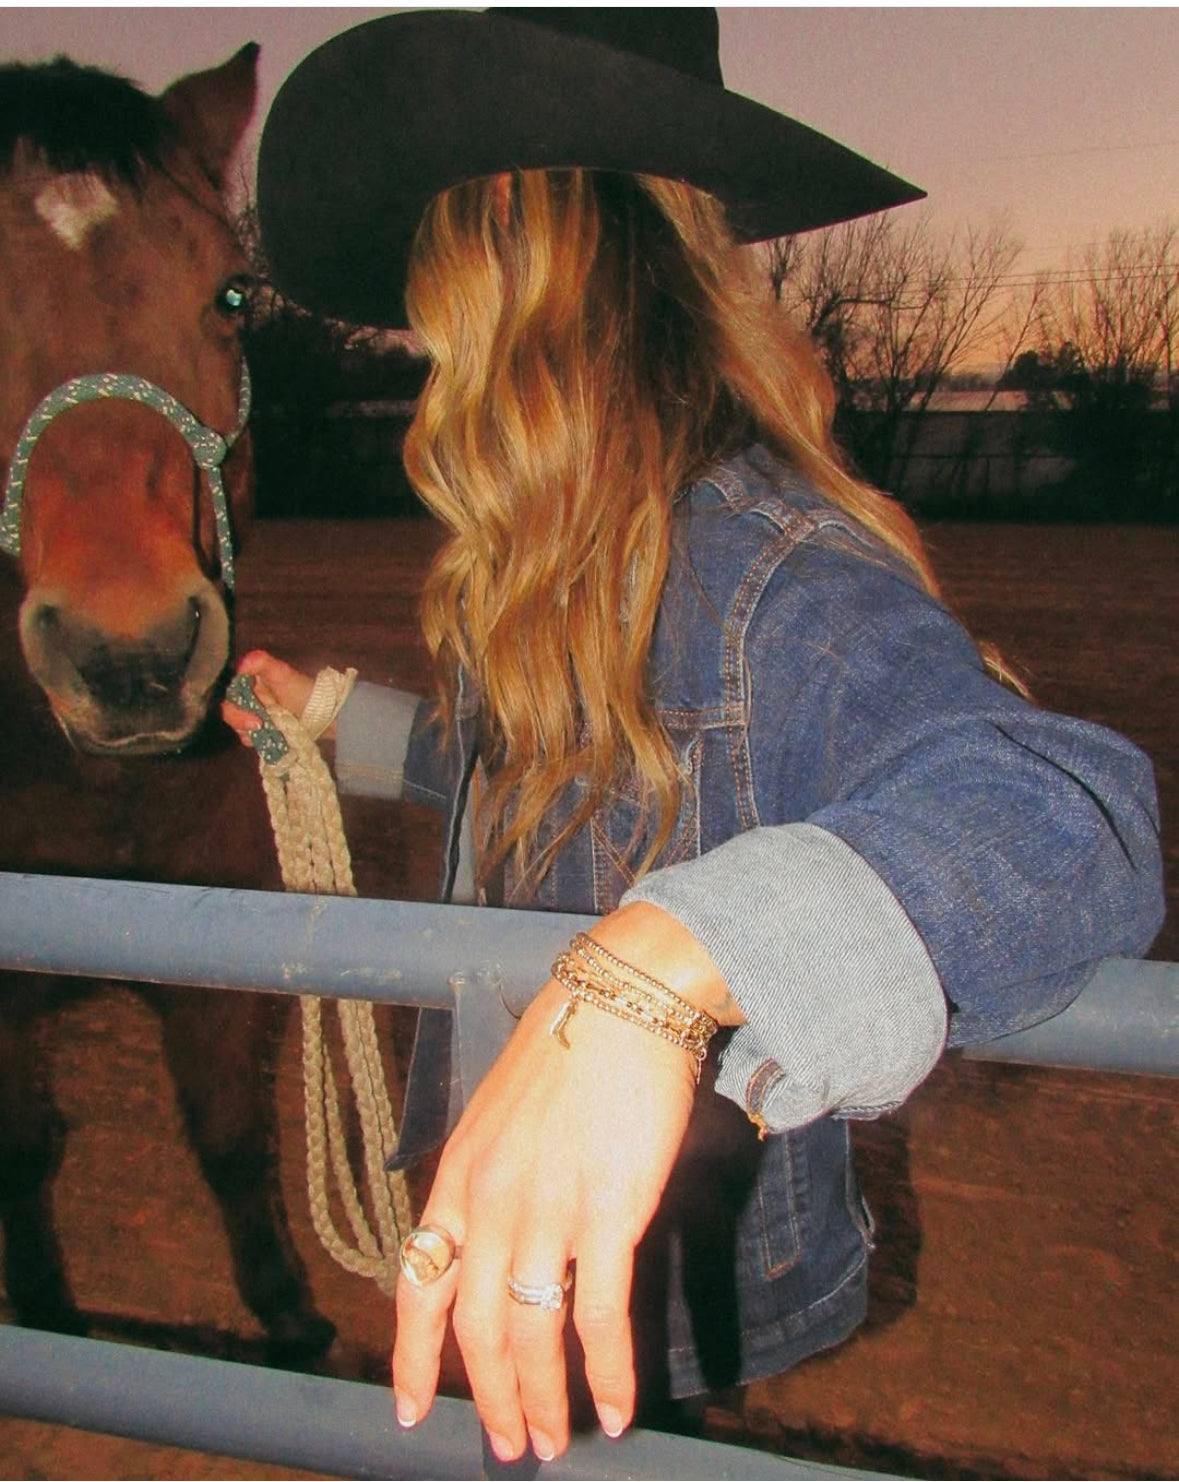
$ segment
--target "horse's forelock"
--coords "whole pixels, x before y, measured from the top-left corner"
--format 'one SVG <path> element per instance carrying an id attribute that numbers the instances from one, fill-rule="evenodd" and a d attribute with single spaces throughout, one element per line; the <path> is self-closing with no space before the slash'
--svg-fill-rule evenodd
<path id="1" fill-rule="evenodd" d="M 141 182 L 145 169 L 158 167 L 172 135 L 171 123 L 157 101 L 122 77 L 60 57 L 50 63 L 0 65 L 0 170 L 11 170 L 25 153 L 34 155 L 56 173 L 95 173 L 109 182 L 135 186 Z"/>

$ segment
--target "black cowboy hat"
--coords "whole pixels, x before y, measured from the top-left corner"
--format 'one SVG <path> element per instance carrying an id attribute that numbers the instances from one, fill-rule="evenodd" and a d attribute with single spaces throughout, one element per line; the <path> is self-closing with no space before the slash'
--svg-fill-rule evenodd
<path id="1" fill-rule="evenodd" d="M 362 24 L 322 45 L 296 68 L 276 97 L 264 130 L 259 155 L 258 200 L 262 237 L 276 285 L 293 299 L 334 317 L 372 325 L 404 325 L 402 296 L 411 241 L 428 201 L 456 183 L 513 169 L 578 166 L 680 179 L 721 199 L 739 239 L 755 241 L 825 226 L 918 199 L 924 193 L 807 126 L 724 89 L 718 54 L 718 23 L 714 8 L 612 8 L 402 12 Z"/>

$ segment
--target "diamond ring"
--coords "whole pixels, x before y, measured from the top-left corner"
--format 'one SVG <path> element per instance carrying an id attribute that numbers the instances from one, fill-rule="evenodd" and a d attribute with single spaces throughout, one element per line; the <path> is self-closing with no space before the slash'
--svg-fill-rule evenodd
<path id="1" fill-rule="evenodd" d="M 545 1311 L 556 1312 L 561 1309 L 565 1302 L 573 1281 L 572 1273 L 568 1271 L 562 1281 L 539 1285 L 524 1284 L 511 1275 L 507 1283 L 509 1294 L 514 1301 L 521 1305 L 538 1307 Z"/>

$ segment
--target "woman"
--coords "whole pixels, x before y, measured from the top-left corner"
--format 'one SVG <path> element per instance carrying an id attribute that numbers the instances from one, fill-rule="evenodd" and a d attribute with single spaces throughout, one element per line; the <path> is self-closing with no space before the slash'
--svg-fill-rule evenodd
<path id="1" fill-rule="evenodd" d="M 846 1120 L 895 1108 L 950 1045 L 998 1036 L 1060 1010 L 1104 954 L 1145 950 L 1161 915 L 1156 809 L 1149 764 L 1117 735 L 1040 711 L 997 680 L 941 604 L 912 522 L 846 471 L 830 438 L 831 388 L 806 347 L 781 320 L 752 256 L 733 245 L 913 200 L 917 191 L 803 127 L 724 91 L 712 11 L 516 11 L 389 16 L 336 39 L 300 66 L 273 107 L 259 159 L 262 231 L 279 285 L 316 309 L 372 323 L 397 324 L 403 303 L 433 366 L 404 454 L 413 484 L 451 534 L 426 585 L 423 625 L 440 674 L 439 704 L 359 685 L 335 720 L 340 784 L 432 802 L 446 810 L 447 894 L 470 868 L 473 890 L 490 903 L 598 914 L 595 930 L 564 953 L 450 1138 L 423 1219 L 403 1251 L 393 1372 L 398 1418 L 409 1426 L 427 1413 L 451 1316 L 479 1411 L 500 1458 L 560 1453 L 569 1436 L 562 1330 L 570 1307 L 600 1424 L 616 1436 L 634 1416 L 636 1343 L 645 1384 L 681 1395 L 770 1373 L 846 1336 L 863 1317 L 868 1228 L 850 1167 Z M 298 714 L 312 681 L 259 652 L 242 664 Z"/>

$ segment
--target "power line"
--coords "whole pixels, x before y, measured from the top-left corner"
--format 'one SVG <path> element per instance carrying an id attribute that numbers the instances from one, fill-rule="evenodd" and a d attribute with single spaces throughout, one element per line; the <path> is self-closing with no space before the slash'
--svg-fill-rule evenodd
<path id="1" fill-rule="evenodd" d="M 931 162 L 941 166 L 976 164 L 980 161 L 995 162 L 1008 162 L 1029 161 L 1118 152 L 1129 152 L 1179 148 L 1179 139 L 1122 144 L 1082 146 L 1066 149 L 999 154 L 984 153 L 954 158 L 941 157 Z"/>
<path id="2" fill-rule="evenodd" d="M 1179 261 L 1160 268 L 1142 268 L 1121 272 L 1113 270 L 1090 273 L 1082 269 L 1070 270 L 1055 270 L 997 275 L 993 281 L 996 287 L 1007 288 L 1028 287 L 1042 285 L 1047 287 L 1094 286 L 1144 281 L 1156 278 L 1161 284 L 1173 280 L 1179 287 Z M 938 279 L 941 283 L 950 284 L 974 283 L 978 279 L 966 273 Z M 798 274 L 788 274 L 786 278 L 797 278 Z"/>
<path id="3" fill-rule="evenodd" d="M 1122 271 L 1112 269 L 1089 272 L 1083 269 L 1067 270 L 1046 270 L 1001 276 L 994 281 L 1003 286 L 1028 286 L 1042 283 L 1048 286 L 1095 285 L 1149 280 L 1154 279 L 1163 282 L 1173 279 L 1179 283 L 1179 262 L 1160 267 L 1133 269 Z M 949 281 L 960 282 L 970 280 L 959 277 Z"/>

